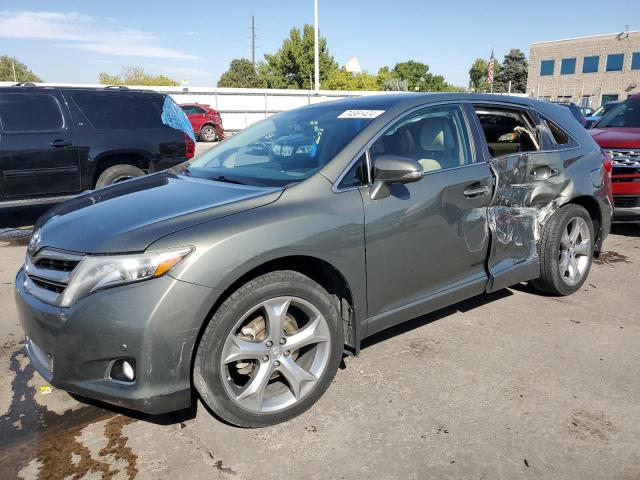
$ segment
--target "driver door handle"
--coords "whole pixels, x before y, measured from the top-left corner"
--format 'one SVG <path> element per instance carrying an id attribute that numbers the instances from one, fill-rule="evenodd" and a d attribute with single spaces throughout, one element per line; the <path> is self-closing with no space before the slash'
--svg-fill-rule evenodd
<path id="1" fill-rule="evenodd" d="M 57 148 L 70 146 L 73 145 L 69 141 L 61 139 L 55 139 L 57 140 L 53 140 L 49 145 L 52 147 L 56 147 Z"/>
<path id="2" fill-rule="evenodd" d="M 468 198 L 472 198 L 487 194 L 491 191 L 489 186 L 480 186 L 482 187 L 469 188 L 465 190 L 464 189 L 463 195 Z"/>

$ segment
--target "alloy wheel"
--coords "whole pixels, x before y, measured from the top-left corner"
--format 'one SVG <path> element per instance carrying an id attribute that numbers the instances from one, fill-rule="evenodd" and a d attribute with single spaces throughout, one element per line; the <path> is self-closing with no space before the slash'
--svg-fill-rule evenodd
<path id="1" fill-rule="evenodd" d="M 213 141 L 216 139 L 216 133 L 214 128 L 209 126 L 207 126 L 202 129 L 201 134 L 204 140 L 208 142 Z"/>
<path id="2" fill-rule="evenodd" d="M 579 217 L 573 217 L 567 224 L 562 234 L 560 245 L 559 261 L 558 265 L 560 276 L 567 285 L 572 286 L 580 282 L 589 266 L 591 254 L 591 242 L 589 226 L 583 218 Z"/>
<path id="3" fill-rule="evenodd" d="M 222 351 L 221 374 L 225 388 L 231 399 L 242 408 L 257 413 L 275 412 L 294 405 L 311 392 L 323 374 L 329 362 L 331 347 L 331 336 L 326 319 L 313 304 L 299 297 L 283 296 L 266 300 L 253 307 L 240 318 L 227 337 Z"/>

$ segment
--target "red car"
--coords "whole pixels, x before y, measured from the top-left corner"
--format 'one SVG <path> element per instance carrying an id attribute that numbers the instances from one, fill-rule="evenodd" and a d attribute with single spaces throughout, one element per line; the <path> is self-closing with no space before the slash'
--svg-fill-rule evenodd
<path id="1" fill-rule="evenodd" d="M 209 106 L 195 103 L 197 104 L 181 104 L 180 106 L 187 116 L 192 126 L 194 132 L 199 139 L 205 142 L 212 142 L 218 140 L 222 140 L 226 137 L 219 112 Z"/>
<path id="2" fill-rule="evenodd" d="M 640 222 L 640 94 L 635 94 L 609 111 L 590 131 L 595 141 L 607 152 L 611 155 L 613 161 L 612 184 L 614 203 L 614 221 L 623 222 Z"/>

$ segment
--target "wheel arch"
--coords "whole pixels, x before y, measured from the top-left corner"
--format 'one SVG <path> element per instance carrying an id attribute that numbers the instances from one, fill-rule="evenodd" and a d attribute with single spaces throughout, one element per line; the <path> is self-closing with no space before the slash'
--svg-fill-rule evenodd
<path id="1" fill-rule="evenodd" d="M 345 277 L 336 267 L 326 260 L 308 255 L 292 255 L 280 257 L 266 261 L 244 272 L 227 279 L 221 288 L 222 292 L 218 297 L 210 310 L 206 320 L 201 327 L 196 342 L 196 348 L 208 323 L 222 303 L 235 291 L 249 281 L 265 273 L 280 270 L 292 270 L 307 276 L 322 286 L 336 300 L 336 306 L 342 317 L 346 352 L 356 355 L 359 351 L 359 339 L 357 329 L 357 322 L 354 310 L 354 300 L 351 288 Z"/>
<path id="2" fill-rule="evenodd" d="M 102 172 L 112 166 L 121 164 L 132 165 L 146 171 L 150 169 L 151 160 L 143 153 L 135 151 L 118 151 L 116 152 L 108 152 L 101 155 L 95 159 L 92 177 L 92 187 L 95 186 L 97 180 Z"/>

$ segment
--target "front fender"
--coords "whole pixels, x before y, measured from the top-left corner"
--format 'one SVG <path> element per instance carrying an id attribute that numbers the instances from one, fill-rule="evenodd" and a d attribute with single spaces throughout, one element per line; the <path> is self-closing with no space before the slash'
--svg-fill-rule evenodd
<path id="1" fill-rule="evenodd" d="M 337 193 L 331 192 L 331 184 L 319 174 L 300 184 L 286 189 L 278 200 L 274 203 L 191 227 L 162 238 L 149 247 L 153 249 L 169 248 L 181 245 L 194 245 L 196 250 L 185 261 L 172 271 L 171 275 L 180 280 L 224 291 L 249 272 L 260 266 L 272 261 L 294 256 L 312 257 L 328 263 L 343 275 L 350 287 L 356 310 L 365 313 L 366 307 L 364 227 L 364 213 L 362 200 L 358 189 Z"/>

